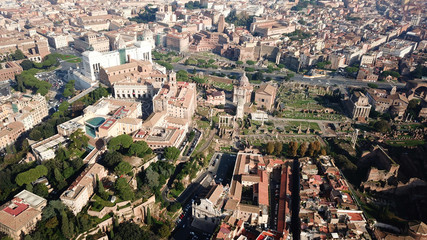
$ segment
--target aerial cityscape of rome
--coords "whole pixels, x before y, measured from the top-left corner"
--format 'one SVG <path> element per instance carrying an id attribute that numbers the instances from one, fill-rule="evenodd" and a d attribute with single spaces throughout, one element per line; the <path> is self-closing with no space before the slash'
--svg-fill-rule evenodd
<path id="1" fill-rule="evenodd" d="M 427 240 L 427 0 L 70 0 L 0 0 L 0 240 L 348 240 Z"/>

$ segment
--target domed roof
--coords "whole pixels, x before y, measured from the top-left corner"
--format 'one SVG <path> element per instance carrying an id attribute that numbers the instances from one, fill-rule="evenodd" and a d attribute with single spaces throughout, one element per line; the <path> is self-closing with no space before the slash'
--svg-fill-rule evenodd
<path id="1" fill-rule="evenodd" d="M 243 72 L 243 74 L 240 79 L 240 86 L 245 87 L 250 85 L 248 78 L 249 77 L 247 77 L 245 72 Z"/>

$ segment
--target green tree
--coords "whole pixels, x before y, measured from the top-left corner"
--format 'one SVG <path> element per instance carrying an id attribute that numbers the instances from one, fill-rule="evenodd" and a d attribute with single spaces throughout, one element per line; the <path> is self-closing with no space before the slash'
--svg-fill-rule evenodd
<path id="1" fill-rule="evenodd" d="M 371 88 L 375 89 L 378 88 L 378 85 L 374 83 L 369 83 L 366 85 L 370 88 Z"/>
<path id="2" fill-rule="evenodd" d="M 158 231 L 159 235 L 163 238 L 166 239 L 170 236 L 171 232 L 171 230 L 169 226 L 169 224 L 164 223 L 160 228 Z"/>
<path id="3" fill-rule="evenodd" d="M 47 169 L 45 166 L 41 165 L 38 166 L 25 172 L 22 172 L 17 175 L 15 179 L 15 182 L 20 186 L 24 185 L 25 184 L 29 184 L 34 181 L 43 176 L 47 175 L 48 170 Z"/>
<path id="4" fill-rule="evenodd" d="M 53 229 L 57 227 L 59 224 L 58 220 L 56 216 L 55 216 L 51 218 L 47 221 L 46 222 L 45 227 L 49 229 Z"/>
<path id="5" fill-rule="evenodd" d="M 147 154 L 151 153 L 151 150 L 148 145 L 145 141 L 138 141 L 133 143 L 132 143 L 129 149 L 128 154 L 133 155 L 131 156 L 136 156 L 143 157 Z"/>
<path id="6" fill-rule="evenodd" d="M 180 154 L 180 150 L 178 148 L 174 147 L 166 147 L 164 150 L 165 158 L 170 161 L 174 161 L 177 160 Z"/>
<path id="7" fill-rule="evenodd" d="M 67 215 L 64 210 L 63 212 L 62 210 L 61 215 L 61 230 L 63 235 L 68 239 L 72 238 L 73 234 L 73 229 L 71 227 L 71 223 L 70 223 Z"/>
<path id="8" fill-rule="evenodd" d="M 115 185 L 115 189 L 117 192 L 120 198 L 124 200 L 132 200 L 134 197 L 134 193 L 133 191 L 127 182 L 126 179 L 122 178 L 120 178 L 116 180 Z"/>
<path id="9" fill-rule="evenodd" d="M 20 64 L 23 69 L 24 70 L 28 70 L 34 67 L 34 65 L 32 61 L 28 60 L 23 60 Z"/>
<path id="10" fill-rule="evenodd" d="M 237 65 L 242 65 L 243 63 L 244 62 L 239 60 L 237 61 L 236 62 Z"/>
<path id="11" fill-rule="evenodd" d="M 278 156 L 282 154 L 283 146 L 282 142 L 278 142 L 280 141 L 276 142 L 274 147 L 275 151 L 275 154 Z"/>
<path id="12" fill-rule="evenodd" d="M 188 82 L 189 79 L 187 71 L 183 70 L 179 70 L 176 75 L 177 77 L 177 81 L 181 81 Z"/>
<path id="13" fill-rule="evenodd" d="M 266 150 L 267 154 L 271 155 L 272 154 L 273 154 L 275 147 L 275 146 L 274 142 L 268 142 L 266 146 Z"/>
<path id="14" fill-rule="evenodd" d="M 248 65 L 254 65 L 255 63 L 255 61 L 249 60 L 247 60 L 246 63 Z"/>
<path id="15" fill-rule="evenodd" d="M 360 69 L 357 67 L 346 67 L 345 70 L 347 73 L 351 74 L 355 73 Z"/>
<path id="16" fill-rule="evenodd" d="M 38 183 L 40 184 L 35 185 L 33 189 L 33 191 L 35 194 L 40 196 L 44 198 L 48 197 L 49 194 L 48 189 L 46 185 L 42 183 Z"/>
<path id="17" fill-rule="evenodd" d="M 291 141 L 290 143 L 289 141 L 288 153 L 290 156 L 295 157 L 297 155 L 298 147 L 298 143 L 293 141 Z"/>
<path id="18" fill-rule="evenodd" d="M 155 172 L 151 166 L 144 172 L 144 181 L 151 189 L 155 189 L 156 188 L 160 185 L 159 182 L 159 177 L 160 177 L 159 173 Z"/>
<path id="19" fill-rule="evenodd" d="M 21 60 L 26 58 L 22 51 L 19 49 L 17 49 L 13 55 L 13 60 Z"/>
<path id="20" fill-rule="evenodd" d="M 111 168 L 112 169 L 119 163 L 123 160 L 123 155 L 116 151 L 109 151 L 105 154 L 104 159 L 104 161 L 107 167 Z"/>
<path id="21" fill-rule="evenodd" d="M 301 144 L 300 147 L 299 155 L 302 157 L 304 157 L 307 151 L 307 145 L 305 142 Z"/>
<path id="22" fill-rule="evenodd" d="M 57 182 L 58 183 L 59 183 L 63 181 L 64 181 L 64 177 L 63 176 L 58 168 L 55 168 L 54 171 L 54 175 L 55 179 Z"/>
<path id="23" fill-rule="evenodd" d="M 55 158 L 60 161 L 65 161 L 65 160 L 69 159 L 70 155 L 70 153 L 63 147 L 59 147 L 56 151 Z"/>
<path id="24" fill-rule="evenodd" d="M 41 140 L 43 135 L 42 134 L 39 130 L 35 129 L 34 129 L 30 132 L 29 137 L 32 140 L 38 141 Z"/>
<path id="25" fill-rule="evenodd" d="M 123 135 L 120 135 L 111 139 L 108 143 L 108 149 L 112 151 L 115 151 L 127 149 L 130 147 L 133 142 L 133 141 L 132 137 L 126 134 L 121 134 Z"/>
<path id="26" fill-rule="evenodd" d="M 119 224 L 119 226 L 114 228 L 114 236 L 113 240 L 119 240 L 144 239 L 148 239 L 150 238 L 147 233 L 142 230 L 137 224 L 130 222 L 123 222 Z"/>
<path id="27" fill-rule="evenodd" d="M 65 88 L 63 92 L 63 96 L 66 98 L 70 97 L 71 95 L 72 97 L 72 92 L 67 88 Z"/>
<path id="28" fill-rule="evenodd" d="M 126 174 L 130 172 L 131 172 L 132 168 L 132 166 L 127 162 L 121 161 L 123 162 L 121 162 L 114 168 L 114 172 L 118 175 L 121 175 Z"/>
<path id="29" fill-rule="evenodd" d="M 320 149 L 320 143 L 317 141 L 313 141 L 315 142 L 310 142 L 308 149 L 309 156 L 311 157 L 318 153 L 318 152 Z"/>
<path id="30" fill-rule="evenodd" d="M 146 220 L 146 224 L 150 226 L 152 223 L 151 215 L 150 208 L 148 208 L 147 211 Z"/>
<path id="31" fill-rule="evenodd" d="M 374 123 L 374 128 L 378 131 L 382 133 L 386 133 L 386 132 L 390 131 L 391 127 L 390 125 L 387 121 L 383 120 L 380 120 Z"/>

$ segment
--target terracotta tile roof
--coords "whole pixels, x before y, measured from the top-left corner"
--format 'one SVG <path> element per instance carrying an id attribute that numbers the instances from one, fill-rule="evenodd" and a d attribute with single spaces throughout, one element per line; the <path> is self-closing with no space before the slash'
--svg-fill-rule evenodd
<path id="1" fill-rule="evenodd" d="M 29 222 L 33 221 L 33 219 L 38 217 L 41 216 L 41 212 L 33 208 L 29 207 L 29 205 L 27 204 L 20 203 L 14 202 L 12 201 L 10 205 L 9 205 L 2 210 L 0 212 L 0 223 L 16 232 L 20 230 L 26 226 Z M 19 206 L 11 210 L 11 204 L 13 204 L 17 205 Z"/>
<path id="2" fill-rule="evenodd" d="M 216 204 L 218 201 L 220 197 L 224 190 L 222 185 L 217 185 L 211 189 L 207 196 L 207 199 L 214 204 Z"/>

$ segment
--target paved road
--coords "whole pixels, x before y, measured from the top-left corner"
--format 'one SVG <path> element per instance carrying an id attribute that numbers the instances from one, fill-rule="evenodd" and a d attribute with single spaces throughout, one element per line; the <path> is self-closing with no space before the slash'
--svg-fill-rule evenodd
<path id="1" fill-rule="evenodd" d="M 300 74 L 296 74 L 290 81 L 297 82 L 311 85 L 328 86 L 342 86 L 346 87 L 350 86 L 359 87 L 366 87 L 369 82 L 364 82 L 354 79 L 346 78 L 339 76 L 332 77 L 330 76 L 315 78 L 307 78 Z M 187 66 L 179 63 L 174 63 L 173 66 L 175 71 L 183 70 L 190 71 L 194 69 L 198 72 L 209 73 L 209 74 L 216 73 L 223 73 L 229 75 L 234 75 L 238 77 L 242 76 L 243 70 L 233 69 L 234 70 L 214 69 L 208 69 L 191 66 Z M 263 75 L 266 77 L 270 77 L 275 80 L 282 81 L 287 74 L 281 73 L 264 73 Z M 391 89 L 393 84 L 385 82 L 376 82 L 376 84 L 380 87 L 378 88 Z M 395 83 L 398 89 L 402 88 L 406 85 L 402 83 Z"/>

